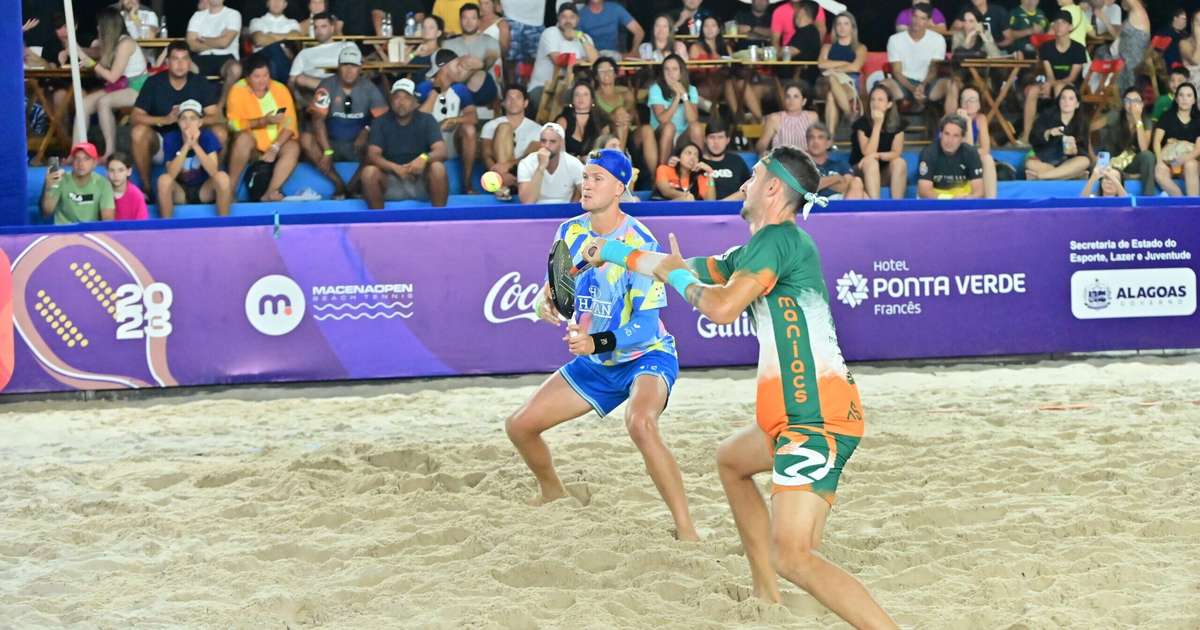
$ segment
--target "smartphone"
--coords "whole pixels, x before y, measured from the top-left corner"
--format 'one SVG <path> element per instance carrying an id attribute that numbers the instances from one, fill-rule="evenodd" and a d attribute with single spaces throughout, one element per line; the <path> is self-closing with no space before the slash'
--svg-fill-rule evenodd
<path id="1" fill-rule="evenodd" d="M 49 158 L 48 163 L 48 171 L 52 173 L 60 169 L 60 157 L 54 156 Z"/>
<path id="2" fill-rule="evenodd" d="M 1110 153 L 1106 151 L 1102 151 L 1098 153 L 1096 167 L 1099 169 L 1103 169 L 1108 167 L 1110 163 Z"/>

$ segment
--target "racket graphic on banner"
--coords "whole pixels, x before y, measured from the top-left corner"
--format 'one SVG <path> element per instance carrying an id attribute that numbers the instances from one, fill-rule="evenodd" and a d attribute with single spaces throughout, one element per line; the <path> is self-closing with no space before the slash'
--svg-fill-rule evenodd
<path id="1" fill-rule="evenodd" d="M 39 365 L 54 379 L 73 389 L 135 388 L 178 385 L 167 363 L 167 340 L 172 331 L 171 312 L 174 296 L 170 286 L 155 279 L 136 256 L 110 235 L 85 233 L 43 236 L 30 243 L 12 262 L 12 302 L 14 327 Z"/>
<path id="2" fill-rule="evenodd" d="M 577 264 L 573 260 L 569 247 L 565 240 L 559 239 L 552 245 L 548 260 L 548 282 L 552 301 L 557 312 L 568 320 L 572 319 L 575 311 L 576 281 L 579 273 L 590 265 L 584 260 Z"/>

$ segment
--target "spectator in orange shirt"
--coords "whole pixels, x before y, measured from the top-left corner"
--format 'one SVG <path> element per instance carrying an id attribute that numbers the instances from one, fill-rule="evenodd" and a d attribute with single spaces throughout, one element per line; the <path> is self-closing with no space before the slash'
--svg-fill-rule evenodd
<path id="1" fill-rule="evenodd" d="M 690 201 L 698 199 L 713 200 L 717 197 L 711 182 L 712 167 L 700 160 L 701 154 L 697 145 L 685 141 L 667 163 L 657 167 L 655 179 L 655 187 L 658 194 L 664 199 Z"/>
<path id="2" fill-rule="evenodd" d="M 273 174 L 260 200 L 277 201 L 284 199 L 281 188 L 296 166 L 300 152 L 297 118 L 293 98 L 285 85 L 271 79 L 268 59 L 255 53 L 245 61 L 244 77 L 229 90 L 226 115 L 231 131 L 237 134 L 231 145 L 229 171 L 231 177 L 238 178 L 247 164 L 256 159 L 270 165 Z"/>

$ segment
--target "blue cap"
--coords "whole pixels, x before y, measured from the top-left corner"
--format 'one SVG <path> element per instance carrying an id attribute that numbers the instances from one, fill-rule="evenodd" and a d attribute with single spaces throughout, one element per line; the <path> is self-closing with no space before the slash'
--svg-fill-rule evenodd
<path id="1" fill-rule="evenodd" d="M 628 187 L 632 176 L 632 164 L 624 152 L 616 149 L 602 149 L 589 154 L 587 164 L 595 164 L 603 168 L 615 177 L 619 182 Z"/>

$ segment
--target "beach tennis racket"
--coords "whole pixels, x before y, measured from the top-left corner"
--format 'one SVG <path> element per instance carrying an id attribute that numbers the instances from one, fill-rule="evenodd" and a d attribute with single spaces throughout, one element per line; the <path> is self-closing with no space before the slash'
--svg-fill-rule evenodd
<path id="1" fill-rule="evenodd" d="M 555 241 L 551 249 L 548 260 L 548 282 L 552 301 L 557 312 L 567 319 L 572 319 L 575 310 L 576 280 L 579 273 L 590 265 L 584 260 L 577 264 L 573 260 L 569 247 L 565 240 L 560 239 Z"/>

